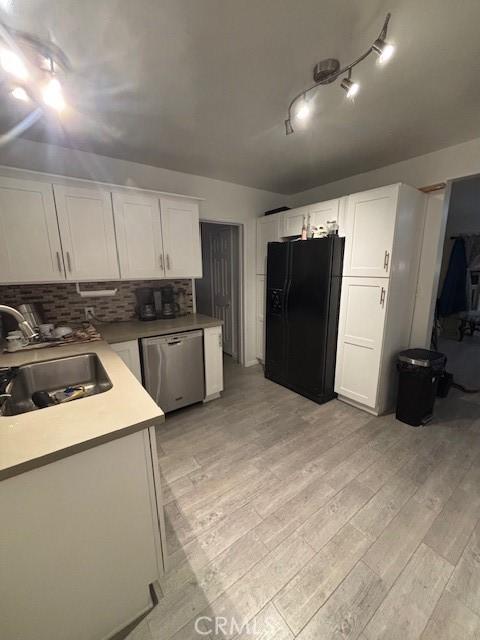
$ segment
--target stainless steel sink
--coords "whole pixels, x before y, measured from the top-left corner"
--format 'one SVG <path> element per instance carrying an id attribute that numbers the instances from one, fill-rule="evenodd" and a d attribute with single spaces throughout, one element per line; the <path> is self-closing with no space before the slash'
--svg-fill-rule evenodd
<path id="1" fill-rule="evenodd" d="M 89 353 L 40 362 L 36 362 L 20 366 L 17 373 L 6 389 L 6 393 L 10 395 L 3 404 L 1 414 L 7 417 L 39 409 L 30 398 L 35 391 L 46 391 L 52 394 L 60 392 L 69 386 L 84 386 L 86 397 L 102 393 L 112 388 L 112 384 L 97 354 Z"/>

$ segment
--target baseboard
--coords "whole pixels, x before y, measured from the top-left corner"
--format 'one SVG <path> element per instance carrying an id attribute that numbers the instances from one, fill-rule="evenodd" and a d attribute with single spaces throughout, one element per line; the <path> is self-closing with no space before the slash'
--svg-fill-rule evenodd
<path id="1" fill-rule="evenodd" d="M 210 394 L 210 395 L 205 397 L 203 401 L 203 403 L 206 403 L 216 399 L 220 398 L 221 396 L 220 392 L 216 392 L 218 393 Z"/>
<path id="2" fill-rule="evenodd" d="M 378 416 L 379 412 L 375 409 L 366 406 L 361 403 L 351 399 L 343 396 L 339 394 L 337 399 L 356 408 L 364 411 L 371 414 L 371 415 Z"/>
<path id="3" fill-rule="evenodd" d="M 255 360 L 250 360 L 245 362 L 244 366 L 245 368 L 258 365 L 259 364 L 263 364 L 261 363 L 263 362 L 258 359 L 253 359 Z"/>

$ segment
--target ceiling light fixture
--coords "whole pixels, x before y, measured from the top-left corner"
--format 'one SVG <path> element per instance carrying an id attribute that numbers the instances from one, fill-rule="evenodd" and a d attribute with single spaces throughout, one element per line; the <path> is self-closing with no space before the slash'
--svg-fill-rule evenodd
<path id="1" fill-rule="evenodd" d="M 307 102 L 307 95 L 320 86 L 330 84 L 346 73 L 348 74 L 341 82 L 341 87 L 347 92 L 347 98 L 353 99 L 357 94 L 360 88 L 359 84 L 351 80 L 351 70 L 365 59 L 373 52 L 378 53 L 378 63 L 383 64 L 390 60 L 395 51 L 395 47 L 390 43 L 386 41 L 388 26 L 391 15 L 389 12 L 386 16 L 382 29 L 378 37 L 365 53 L 364 53 L 351 63 L 341 68 L 339 60 L 332 58 L 328 58 L 321 61 L 315 65 L 313 73 L 314 84 L 305 90 L 302 91 L 293 98 L 290 103 L 287 112 L 287 117 L 285 121 L 285 132 L 287 136 L 295 132 L 292 123 L 292 111 L 298 100 L 303 99 L 302 106 L 295 110 L 294 113 L 297 118 L 303 119 L 310 114 L 310 107 Z M 303 111 L 306 106 L 308 108 L 308 112 Z M 300 113 L 306 114 L 301 118 Z"/>
<path id="2" fill-rule="evenodd" d="M 304 95 L 304 97 L 302 101 L 297 109 L 295 114 L 296 118 L 300 120 L 307 120 L 311 112 L 311 109 L 309 104 Z"/>
<path id="3" fill-rule="evenodd" d="M 42 89 L 42 97 L 45 104 L 59 112 L 63 111 L 66 105 L 65 100 L 63 94 L 61 85 L 57 78 L 53 77 L 48 82 Z"/>
<path id="4" fill-rule="evenodd" d="M 0 141 L 9 140 L 20 131 L 24 131 L 37 121 L 41 115 L 53 110 L 59 113 L 65 109 L 66 103 L 60 78 L 67 76 L 72 70 L 68 59 L 61 49 L 53 43 L 41 40 L 33 35 L 12 29 L 0 22 L 0 66 L 7 76 L 6 88 L 14 98 L 24 102 L 32 102 L 32 112 L 5 134 L 0 135 Z M 9 76 L 21 81 L 18 85 Z"/>
<path id="5" fill-rule="evenodd" d="M 12 50 L 7 48 L 3 48 L 0 53 L 0 63 L 4 71 L 20 80 L 26 80 L 29 75 L 25 64 L 21 57 Z"/>
<path id="6" fill-rule="evenodd" d="M 27 102 L 30 100 L 28 94 L 24 88 L 20 86 L 16 86 L 11 92 L 11 95 L 17 99 L 22 101 Z"/>
<path id="7" fill-rule="evenodd" d="M 360 84 L 351 80 L 351 72 L 349 72 L 348 77 L 344 78 L 341 83 L 341 87 L 346 91 L 346 97 L 353 100 L 357 94 L 360 88 Z"/>
<path id="8" fill-rule="evenodd" d="M 378 38 L 372 46 L 373 50 L 379 55 L 378 61 L 380 64 L 384 64 L 389 61 L 392 57 L 395 51 L 395 47 L 390 43 L 385 42 L 383 38 Z"/>

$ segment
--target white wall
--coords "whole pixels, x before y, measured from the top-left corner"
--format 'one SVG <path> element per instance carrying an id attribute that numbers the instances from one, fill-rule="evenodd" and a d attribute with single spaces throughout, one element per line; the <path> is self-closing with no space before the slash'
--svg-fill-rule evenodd
<path id="1" fill-rule="evenodd" d="M 480 172 L 480 137 L 470 141 L 434 152 L 353 176 L 337 181 L 326 184 L 289 196 L 289 206 L 294 207 L 330 199 L 381 186 L 398 182 L 402 182 L 415 187 L 420 187 Z"/>
<path id="2" fill-rule="evenodd" d="M 73 177 L 177 193 L 205 198 L 200 205 L 200 214 L 202 219 L 244 223 L 244 315 L 245 337 L 245 362 L 251 364 L 256 363 L 255 352 L 255 270 L 256 218 L 266 210 L 285 204 L 286 196 L 203 177 L 107 157 L 27 140 L 19 139 L 6 148 L 0 150 L 0 165 Z M 7 175 L 9 170 L 0 169 L 2 174 Z"/>

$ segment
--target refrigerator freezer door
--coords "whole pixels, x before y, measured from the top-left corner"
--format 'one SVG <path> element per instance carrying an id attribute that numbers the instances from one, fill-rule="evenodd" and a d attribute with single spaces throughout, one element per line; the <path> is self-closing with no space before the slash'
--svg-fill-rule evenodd
<path id="1" fill-rule="evenodd" d="M 286 376 L 285 308 L 284 309 L 288 270 L 288 263 L 290 252 L 290 243 L 284 242 L 268 243 L 267 266 L 266 299 L 266 324 L 265 347 L 265 373 L 266 377 L 282 384 L 285 382 Z"/>

